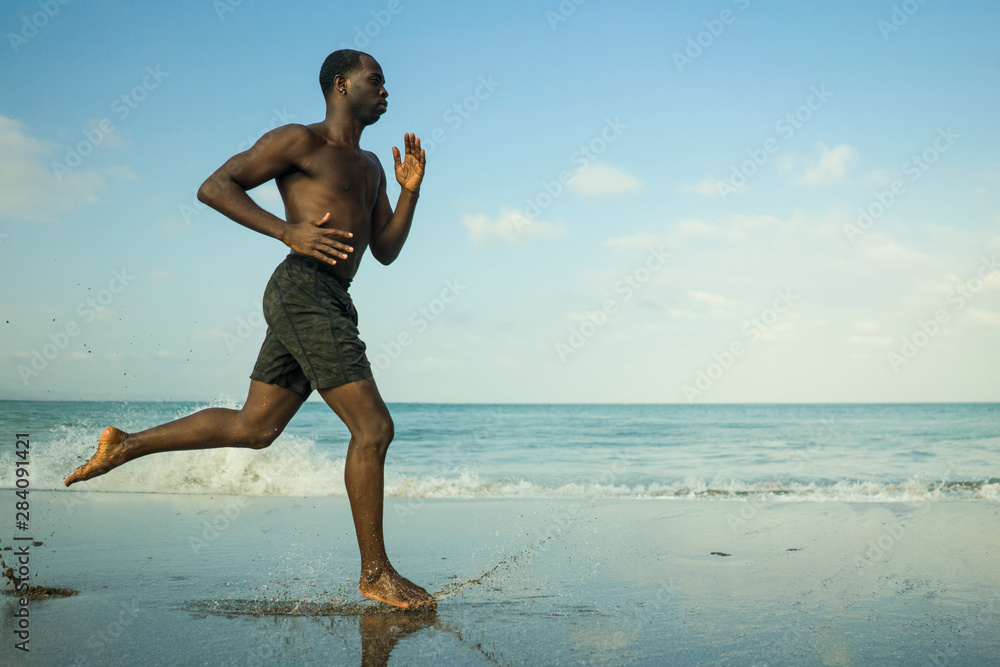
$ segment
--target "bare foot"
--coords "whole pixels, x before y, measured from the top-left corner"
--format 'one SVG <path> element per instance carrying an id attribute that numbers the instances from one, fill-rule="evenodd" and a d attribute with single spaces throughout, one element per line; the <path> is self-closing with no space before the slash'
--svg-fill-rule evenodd
<path id="1" fill-rule="evenodd" d="M 423 608 L 430 609 L 436 609 L 437 603 L 427 591 L 398 574 L 392 567 L 388 566 L 378 574 L 370 575 L 363 574 L 359 587 L 359 591 L 364 597 L 405 609 Z"/>
<path id="2" fill-rule="evenodd" d="M 127 436 L 125 432 L 113 427 L 106 427 L 99 439 L 96 453 L 85 463 L 76 469 L 64 482 L 67 487 L 78 481 L 84 481 L 106 473 L 125 462 L 124 451 L 122 444 Z"/>

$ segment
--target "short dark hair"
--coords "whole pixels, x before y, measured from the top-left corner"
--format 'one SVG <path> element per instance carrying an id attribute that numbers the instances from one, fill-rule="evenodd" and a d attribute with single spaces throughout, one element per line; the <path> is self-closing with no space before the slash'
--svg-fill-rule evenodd
<path id="1" fill-rule="evenodd" d="M 357 70 L 361 69 L 361 56 L 371 57 L 369 54 L 351 49 L 341 49 L 328 55 L 321 68 L 319 79 L 322 91 L 325 98 L 331 93 L 334 85 L 334 79 L 337 75 L 346 76 Z"/>

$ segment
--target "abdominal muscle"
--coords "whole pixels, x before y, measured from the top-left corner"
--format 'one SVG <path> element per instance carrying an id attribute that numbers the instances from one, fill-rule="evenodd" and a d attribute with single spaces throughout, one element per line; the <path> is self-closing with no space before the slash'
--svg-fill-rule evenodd
<path id="1" fill-rule="evenodd" d="M 371 228 L 371 208 L 366 206 L 362 199 L 361 193 L 348 192 L 341 196 L 330 196 L 328 191 L 318 197 L 316 192 L 307 192 L 314 189 L 304 186 L 312 185 L 306 182 L 294 184 L 300 187 L 283 188 L 279 185 L 279 190 L 285 203 L 286 220 L 291 224 L 301 224 L 321 219 L 329 211 L 330 219 L 320 227 L 353 233 L 351 238 L 341 237 L 334 239 L 353 248 L 352 252 L 343 252 L 349 256 L 345 259 L 336 255 L 335 271 L 340 275 L 350 280 L 356 273 L 363 254 L 369 244 Z"/>

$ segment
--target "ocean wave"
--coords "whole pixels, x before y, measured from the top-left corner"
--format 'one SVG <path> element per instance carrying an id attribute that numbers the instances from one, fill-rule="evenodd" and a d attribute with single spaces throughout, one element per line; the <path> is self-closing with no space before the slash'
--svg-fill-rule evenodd
<path id="1" fill-rule="evenodd" d="M 735 480 L 724 483 L 691 478 L 675 483 L 624 485 L 572 482 L 559 485 L 548 485 L 525 480 L 507 481 L 485 479 L 469 472 L 450 477 L 409 478 L 386 487 L 386 495 L 396 497 L 457 498 L 529 498 L 678 500 L 695 499 L 742 500 L 751 499 L 764 499 L 782 502 L 917 502 L 927 500 L 967 500 L 1000 501 L 1000 478 L 980 481 L 942 481 L 912 480 L 904 482 L 878 482 L 854 480 L 839 480 L 820 483 L 814 482 L 743 481 Z"/>
<path id="2" fill-rule="evenodd" d="M 609 475 L 604 458 L 578 459 L 574 472 L 531 465 L 529 474 L 513 473 L 515 464 L 506 460 L 504 472 L 484 466 L 477 469 L 457 469 L 446 463 L 453 458 L 426 447 L 410 457 L 391 454 L 386 470 L 385 495 L 400 498 L 642 499 L 655 500 L 715 499 L 724 500 L 768 499 L 778 502 L 918 502 L 927 500 L 1000 501 L 1000 478 L 952 479 L 918 475 L 899 479 L 819 479 L 748 473 L 744 480 L 711 475 L 711 458 L 703 458 L 690 477 L 650 481 L 649 467 L 637 465 L 619 474 Z M 229 448 L 160 454 L 135 460 L 108 474 L 73 487 L 69 492 L 84 491 L 302 497 L 347 496 L 343 479 L 346 442 L 328 436 L 319 442 L 303 434 L 313 432 L 312 426 L 296 434 L 285 431 L 273 446 L 263 450 Z M 62 480 L 92 452 L 99 429 L 96 417 L 59 422 L 33 441 L 30 453 L 30 488 L 34 490 L 65 490 Z M 127 406 L 114 415 L 114 422 L 128 430 L 143 429 L 151 418 L 177 418 L 204 407 L 239 407 L 235 400 L 223 398 L 209 404 L 161 408 L 164 412 L 150 416 L 150 406 Z M 0 489 L 15 488 L 16 451 L 0 451 Z M 551 474 L 565 475 L 557 482 Z M 590 474 L 599 467 L 605 474 Z"/>

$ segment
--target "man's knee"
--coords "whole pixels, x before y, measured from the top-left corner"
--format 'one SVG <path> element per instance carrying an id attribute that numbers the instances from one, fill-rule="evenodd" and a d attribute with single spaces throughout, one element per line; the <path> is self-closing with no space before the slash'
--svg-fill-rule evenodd
<path id="1" fill-rule="evenodd" d="M 271 445 L 277 438 L 280 434 L 280 430 L 264 427 L 249 427 L 244 429 L 239 439 L 249 448 L 259 450 L 264 449 Z"/>
<path id="2" fill-rule="evenodd" d="M 379 454 L 384 456 L 394 436 L 394 424 L 391 417 L 387 416 L 372 419 L 361 428 L 355 435 L 355 440 L 360 446 L 376 450 Z"/>

